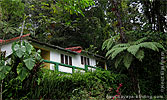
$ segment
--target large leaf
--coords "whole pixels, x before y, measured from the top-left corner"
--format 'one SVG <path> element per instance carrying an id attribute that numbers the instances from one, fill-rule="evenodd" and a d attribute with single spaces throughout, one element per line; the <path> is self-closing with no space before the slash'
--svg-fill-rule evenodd
<path id="1" fill-rule="evenodd" d="M 124 57 L 123 62 L 126 68 L 128 69 L 130 66 L 133 60 L 133 55 L 132 55 L 128 53 L 126 53 Z"/>
<path id="2" fill-rule="evenodd" d="M 33 68 L 35 64 L 35 60 L 33 58 L 29 58 L 24 60 L 23 60 L 26 66 L 29 70 L 33 69 Z"/>
<path id="3" fill-rule="evenodd" d="M 139 46 L 137 45 L 134 45 L 130 46 L 127 50 L 128 52 L 135 56 L 135 55 L 139 49 Z"/>
<path id="4" fill-rule="evenodd" d="M 26 50 L 30 55 L 32 50 L 33 47 L 30 43 L 26 42 L 25 43 Z"/>
<path id="5" fill-rule="evenodd" d="M 22 81 L 26 78 L 29 73 L 27 69 L 24 67 L 22 63 L 19 63 L 19 65 L 17 67 L 18 78 Z"/>
<path id="6" fill-rule="evenodd" d="M 144 57 L 144 51 L 143 50 L 139 50 L 136 54 L 135 56 L 139 61 L 143 61 L 142 60 Z"/>
<path id="7" fill-rule="evenodd" d="M 21 45 L 21 46 L 18 44 L 17 43 L 14 47 L 15 52 L 18 57 L 21 58 L 24 54 L 25 50 L 26 52 L 26 47 Z"/>

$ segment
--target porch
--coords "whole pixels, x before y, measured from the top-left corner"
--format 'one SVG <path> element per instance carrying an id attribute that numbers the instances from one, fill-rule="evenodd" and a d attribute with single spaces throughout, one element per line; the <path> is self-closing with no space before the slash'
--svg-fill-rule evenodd
<path id="1" fill-rule="evenodd" d="M 54 66 L 54 70 L 61 72 L 67 73 L 71 73 L 71 74 L 77 71 L 85 72 L 89 71 L 100 70 L 104 70 L 104 69 L 97 67 L 88 65 L 84 65 L 84 68 L 79 67 L 65 64 L 60 63 L 52 61 L 46 60 L 43 61 L 46 63 L 55 65 Z"/>

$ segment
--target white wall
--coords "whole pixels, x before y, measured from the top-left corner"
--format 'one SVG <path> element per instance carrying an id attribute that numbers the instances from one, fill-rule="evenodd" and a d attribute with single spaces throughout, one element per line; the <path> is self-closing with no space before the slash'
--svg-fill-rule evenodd
<path id="1" fill-rule="evenodd" d="M 50 60 L 52 61 L 61 63 L 61 54 L 68 55 L 66 56 L 71 56 L 72 58 L 72 66 L 73 66 L 81 68 L 85 68 L 85 65 L 82 65 L 81 62 L 81 56 L 85 56 L 85 57 L 89 58 L 90 64 L 91 66 L 95 66 L 96 65 L 96 61 L 95 58 L 88 56 L 90 57 L 80 54 L 71 54 L 71 53 L 58 50 L 57 50 L 50 48 Z M 59 71 L 70 73 L 72 73 L 72 68 L 65 67 L 63 66 L 59 66 Z M 53 70 L 54 70 L 54 64 L 50 64 L 50 69 Z M 89 69 L 91 69 L 90 67 Z M 94 70 L 93 68 L 92 70 Z"/>
<path id="2" fill-rule="evenodd" d="M 9 43 L 1 46 L 1 51 L 6 51 L 6 56 L 5 57 L 9 56 L 12 52 L 12 48 L 10 47 L 12 47 L 12 43 Z"/>

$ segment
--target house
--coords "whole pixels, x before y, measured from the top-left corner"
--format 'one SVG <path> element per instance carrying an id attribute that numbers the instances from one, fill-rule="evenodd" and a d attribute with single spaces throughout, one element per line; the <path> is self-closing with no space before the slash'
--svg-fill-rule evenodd
<path id="1" fill-rule="evenodd" d="M 97 66 L 101 66 L 101 68 L 106 69 L 107 69 L 106 63 L 105 62 L 105 58 L 99 55 L 96 55 L 92 53 L 82 50 L 82 47 L 79 46 L 75 47 L 64 48 L 57 46 L 56 46 L 49 44 L 40 42 L 36 40 L 30 38 L 29 35 L 31 34 L 26 34 L 26 35 L 21 36 L 22 40 L 23 40 L 28 42 L 34 46 L 34 48 L 42 50 L 41 51 L 41 55 L 44 60 L 46 68 L 53 70 L 57 70 L 62 72 L 71 73 L 75 71 L 76 70 L 86 71 L 87 70 L 94 70 L 98 68 Z M 5 55 L 6 56 L 10 55 L 12 52 L 11 46 L 14 41 L 18 41 L 20 38 L 20 37 L 16 37 L 11 39 L 5 40 L 0 40 L 0 51 L 2 52 L 6 52 Z"/>

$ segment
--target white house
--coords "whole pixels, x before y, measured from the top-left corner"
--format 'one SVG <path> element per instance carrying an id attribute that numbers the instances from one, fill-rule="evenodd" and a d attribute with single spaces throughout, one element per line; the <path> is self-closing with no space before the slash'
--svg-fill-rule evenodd
<path id="1" fill-rule="evenodd" d="M 64 48 L 57 46 L 56 46 L 49 44 L 40 42 L 33 39 L 28 38 L 30 34 L 26 34 L 28 35 L 23 35 L 22 38 L 24 41 L 28 41 L 30 43 L 37 49 L 41 49 L 41 55 L 44 60 L 46 67 L 52 70 L 56 70 L 55 69 L 62 72 L 71 73 L 76 70 L 80 69 L 82 71 L 86 71 L 86 69 L 90 70 L 94 70 L 98 67 L 96 66 L 101 66 L 101 68 L 106 69 L 107 69 L 105 61 L 105 58 L 101 56 L 93 54 L 89 52 L 84 51 L 80 46 L 76 47 Z M 11 54 L 12 52 L 11 46 L 14 41 L 18 41 L 20 38 L 21 37 L 18 37 L 14 38 L 6 40 L 0 40 L 0 51 L 2 52 L 6 52 L 5 56 L 7 56 Z"/>

